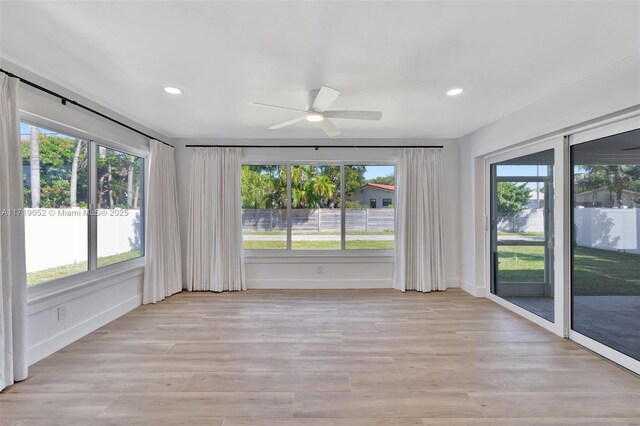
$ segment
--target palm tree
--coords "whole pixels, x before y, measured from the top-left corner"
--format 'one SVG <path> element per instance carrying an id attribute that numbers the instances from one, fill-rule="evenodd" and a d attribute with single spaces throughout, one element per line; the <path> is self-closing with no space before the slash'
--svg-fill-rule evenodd
<path id="1" fill-rule="evenodd" d="M 77 189 L 78 167 L 79 159 L 83 144 L 83 140 L 78 140 L 75 150 L 72 162 L 72 166 L 70 180 L 70 207 L 77 207 Z"/>
<path id="2" fill-rule="evenodd" d="M 39 141 L 39 133 L 38 128 L 34 126 L 30 126 L 30 169 L 31 191 L 31 208 L 38 208 L 40 205 L 40 164 Z"/>
<path id="3" fill-rule="evenodd" d="M 320 175 L 312 178 L 311 181 L 311 185 L 310 185 L 314 195 L 319 199 L 319 203 L 322 206 L 327 206 L 332 198 L 335 192 L 336 186 L 329 176 L 325 175 Z"/>
<path id="4" fill-rule="evenodd" d="M 603 188 L 605 188 L 615 195 L 615 206 L 620 207 L 623 205 L 623 190 L 637 191 L 640 184 L 640 167 L 633 165 L 588 165 L 584 167 L 585 173 L 579 178 L 577 184 L 586 190 L 590 190 L 595 192 Z"/>

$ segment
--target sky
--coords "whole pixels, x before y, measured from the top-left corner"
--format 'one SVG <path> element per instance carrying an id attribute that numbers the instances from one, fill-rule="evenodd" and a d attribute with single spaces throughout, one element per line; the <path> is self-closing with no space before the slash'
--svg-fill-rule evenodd
<path id="1" fill-rule="evenodd" d="M 497 170 L 497 176 L 514 176 L 523 177 L 534 176 L 532 177 L 541 176 L 547 176 L 547 166 L 543 165 L 538 166 L 534 165 L 498 165 Z"/>
<path id="2" fill-rule="evenodd" d="M 30 125 L 23 122 L 20 122 L 20 131 L 21 139 L 24 139 L 25 137 L 29 137 L 30 133 Z M 59 133 L 38 127 L 39 131 L 44 134 L 49 135 L 56 135 L 60 136 L 69 137 L 68 136 L 60 134 Z"/>
<path id="3" fill-rule="evenodd" d="M 378 177 L 392 175 L 395 173 L 395 168 L 392 164 L 388 166 L 366 166 L 366 170 L 364 175 L 365 179 L 372 179 Z"/>

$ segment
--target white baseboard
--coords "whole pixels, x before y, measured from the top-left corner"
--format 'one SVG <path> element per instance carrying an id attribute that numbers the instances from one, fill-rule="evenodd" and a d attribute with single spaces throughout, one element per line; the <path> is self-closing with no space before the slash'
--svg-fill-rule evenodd
<path id="1" fill-rule="evenodd" d="M 448 278 L 444 281 L 446 282 L 446 287 L 449 288 L 460 288 L 461 286 L 461 280 L 458 278 Z"/>
<path id="2" fill-rule="evenodd" d="M 342 280 L 303 280 L 263 279 L 257 280 L 249 280 L 247 283 L 247 289 L 356 289 L 379 288 L 392 288 L 392 281 L 388 279 L 364 279 Z"/>
<path id="3" fill-rule="evenodd" d="M 479 288 L 472 284 L 464 280 L 460 280 L 460 288 L 461 288 L 465 291 L 473 296 L 478 297 L 485 297 L 484 290 L 484 288 Z"/>
<path id="4" fill-rule="evenodd" d="M 139 294 L 117 305 L 63 331 L 29 348 L 28 356 L 29 358 L 29 366 L 48 356 L 99 328 L 123 315 L 139 306 L 141 302 Z"/>

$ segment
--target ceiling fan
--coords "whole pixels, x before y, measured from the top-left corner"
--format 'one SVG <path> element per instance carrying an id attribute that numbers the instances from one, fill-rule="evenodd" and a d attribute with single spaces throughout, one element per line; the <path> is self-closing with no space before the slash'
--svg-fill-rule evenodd
<path id="1" fill-rule="evenodd" d="M 269 129 L 280 129 L 305 120 L 318 124 L 321 129 L 331 138 L 340 134 L 340 130 L 328 119 L 330 118 L 368 120 L 380 120 L 382 117 L 382 112 L 376 111 L 354 111 L 350 110 L 342 111 L 328 111 L 329 106 L 335 101 L 340 94 L 338 90 L 326 86 L 322 86 L 319 90 L 310 108 L 306 110 L 287 107 L 256 102 L 252 102 L 251 105 L 263 107 L 275 108 L 296 111 L 305 114 L 297 118 L 269 127 Z"/>
<path id="2" fill-rule="evenodd" d="M 640 147 L 631 147 L 633 148 L 627 148 L 621 150 L 623 151 L 627 151 L 640 150 Z"/>

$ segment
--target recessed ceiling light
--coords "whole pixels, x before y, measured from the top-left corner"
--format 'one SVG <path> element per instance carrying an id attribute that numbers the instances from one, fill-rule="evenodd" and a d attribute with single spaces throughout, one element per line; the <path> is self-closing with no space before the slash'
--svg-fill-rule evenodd
<path id="1" fill-rule="evenodd" d="M 310 121 L 311 122 L 319 122 L 323 120 L 323 116 L 320 114 L 316 113 L 312 113 L 307 115 L 306 120 Z"/>
<path id="2" fill-rule="evenodd" d="M 462 88 L 453 88 L 449 90 L 445 93 L 449 96 L 456 96 L 464 92 L 464 89 Z"/>
<path id="3" fill-rule="evenodd" d="M 182 92 L 183 91 L 179 88 L 171 86 L 166 86 L 168 87 L 164 87 L 164 91 L 167 93 L 175 95 L 181 94 Z"/>

